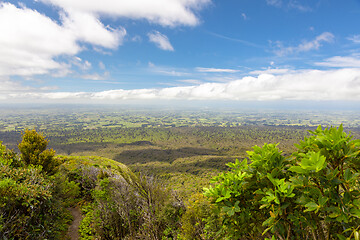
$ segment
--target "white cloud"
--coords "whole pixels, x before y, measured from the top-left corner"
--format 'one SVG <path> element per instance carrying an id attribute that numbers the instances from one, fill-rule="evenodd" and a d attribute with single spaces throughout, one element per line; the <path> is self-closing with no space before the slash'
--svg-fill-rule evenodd
<path id="1" fill-rule="evenodd" d="M 105 73 L 101 75 L 101 74 L 96 73 L 92 74 L 87 74 L 79 76 L 83 79 L 96 81 L 105 80 L 110 76 L 109 72 L 105 72 Z"/>
<path id="2" fill-rule="evenodd" d="M 68 14 L 63 14 L 61 19 L 62 23 L 61 26 L 50 18 L 34 10 L 26 8 L 18 8 L 14 5 L 9 3 L 0 3 L 0 76 L 8 76 L 15 75 L 28 76 L 38 74 L 47 74 L 55 71 L 54 75 L 72 72 L 68 69 L 70 65 L 55 59 L 61 56 L 73 56 L 83 50 L 79 43 L 84 42 L 107 48 L 114 48 L 121 44 L 121 40 L 126 32 L 122 29 L 113 30 L 102 25 L 97 19 L 90 15 L 77 13 L 72 15 Z M 84 61 L 82 68 L 86 68 L 90 67 L 88 62 Z M 70 64 L 79 64 L 79 61 L 74 61 L 70 60 Z"/>
<path id="3" fill-rule="evenodd" d="M 179 82 L 188 84 L 197 85 L 198 85 L 204 82 L 201 81 L 196 79 L 184 79 L 182 80 L 176 80 Z"/>
<path id="4" fill-rule="evenodd" d="M 353 42 L 354 43 L 359 44 L 360 42 L 360 35 L 353 35 L 353 36 L 346 38 L 349 40 Z"/>
<path id="5" fill-rule="evenodd" d="M 98 65 L 99 65 L 99 67 L 101 70 L 105 70 L 106 68 L 105 64 L 101 61 L 100 61 Z"/>
<path id="6" fill-rule="evenodd" d="M 296 9 L 303 12 L 308 12 L 313 10 L 311 8 L 300 3 L 298 2 L 300 1 L 294 0 L 290 0 L 288 4 L 288 8 Z"/>
<path id="7" fill-rule="evenodd" d="M 266 2 L 268 5 L 280 8 L 282 7 L 286 9 L 295 9 L 303 12 L 307 12 L 313 10 L 309 7 L 304 5 L 298 1 L 296 0 L 284 0 L 286 1 L 280 0 L 266 0 Z"/>
<path id="8" fill-rule="evenodd" d="M 154 32 L 148 33 L 149 41 L 155 43 L 155 45 L 159 48 L 163 50 L 170 51 L 174 51 L 174 49 L 169 40 L 167 36 L 157 31 L 152 31 Z"/>
<path id="9" fill-rule="evenodd" d="M 197 66 L 196 71 L 200 72 L 215 73 L 232 73 L 239 72 L 239 70 L 231 69 L 214 68 L 208 68 L 198 67 Z"/>
<path id="10" fill-rule="evenodd" d="M 169 76 L 185 76 L 190 74 L 182 70 L 184 69 L 182 69 L 175 68 L 164 66 L 158 66 L 151 62 L 149 62 L 148 65 L 150 71 L 156 73 Z"/>
<path id="11" fill-rule="evenodd" d="M 199 24 L 199 20 L 196 15 L 195 12 L 199 10 L 211 2 L 210 0 L 130 0 L 103 0 L 100 2 L 96 0 L 39 0 L 45 3 L 52 4 L 62 8 L 66 11 L 74 11 L 89 14 L 97 14 L 115 17 L 123 17 L 137 20 L 138 19 L 145 19 L 150 22 L 167 26 L 186 25 L 193 26 Z"/>
<path id="12" fill-rule="evenodd" d="M 92 66 L 90 62 L 86 61 L 87 60 L 83 61 L 81 58 L 77 57 L 74 57 L 71 61 L 72 64 L 78 67 L 82 70 L 89 70 L 91 67 Z"/>
<path id="13" fill-rule="evenodd" d="M 282 0 L 266 0 L 266 3 L 269 5 L 277 7 L 281 7 L 282 5 Z"/>
<path id="14" fill-rule="evenodd" d="M 85 61 L 81 67 L 78 62 L 74 61 L 65 62 L 60 60 L 65 56 L 74 56 L 85 49 L 82 43 L 92 44 L 94 49 L 100 52 L 105 52 L 102 48 L 115 49 L 121 45 L 126 34 L 126 30 L 121 27 L 113 28 L 105 25 L 100 21 L 100 17 L 108 16 L 135 19 L 145 19 L 151 22 L 165 26 L 187 25 L 192 26 L 199 24 L 199 20 L 195 14 L 212 0 L 136 0 L 128 1 L 106 0 L 101 1 L 89 0 L 38 0 L 44 3 L 55 6 L 60 15 L 59 23 L 33 9 L 26 8 L 24 4 L 20 8 L 10 3 L 0 3 L 0 76 L 10 76 L 14 75 L 29 76 L 39 74 L 50 74 L 54 76 L 64 76 L 72 72 L 71 68 L 74 64 L 82 69 L 91 68 Z M 149 39 L 163 50 L 174 51 L 173 47 L 166 36 L 158 32 L 149 33 Z"/>
<path id="15" fill-rule="evenodd" d="M 107 101 L 113 103 L 117 103 L 122 101 L 131 99 L 140 100 L 169 100 L 173 99 L 188 100 L 230 100 L 251 101 L 288 100 L 353 100 L 360 101 L 360 68 L 346 68 L 335 70 L 293 70 L 287 73 L 275 75 L 273 74 L 261 74 L 256 77 L 249 76 L 245 77 L 225 83 L 205 83 L 198 85 L 182 87 L 176 87 L 128 90 L 121 89 L 98 92 L 86 93 L 82 92 L 74 93 L 67 92 L 47 93 L 36 93 L 32 92 L 24 93 L 8 94 L 7 98 L 27 99 L 28 102 L 32 99 L 44 99 L 69 100 L 69 99 L 95 101 Z M 2 98 L 5 98 L 3 93 Z"/>
<path id="16" fill-rule="evenodd" d="M 334 40 L 334 36 L 332 33 L 328 32 L 324 32 L 316 37 L 314 40 L 310 41 L 304 41 L 300 44 L 298 46 L 288 47 L 284 47 L 282 43 L 281 42 L 277 42 L 276 44 L 278 49 L 274 51 L 277 55 L 282 56 L 295 53 L 303 52 L 307 52 L 313 50 L 317 50 L 321 47 L 323 42 L 329 43 L 333 41 Z"/>
<path id="17" fill-rule="evenodd" d="M 241 15 L 245 21 L 246 20 L 248 19 L 248 18 L 246 14 L 244 13 L 242 13 Z"/>
<path id="18" fill-rule="evenodd" d="M 326 59 L 322 62 L 317 62 L 314 64 L 318 66 L 331 67 L 352 68 L 360 68 L 360 58 L 355 56 L 345 56 L 347 57 L 341 56 L 336 56 Z"/>
<path id="19" fill-rule="evenodd" d="M 270 74 L 277 75 L 282 74 L 293 73 L 296 71 L 284 68 L 268 68 L 270 69 L 262 70 L 258 70 L 250 72 L 250 74 L 257 75 L 266 74 Z"/>
<path id="20" fill-rule="evenodd" d="M 11 93 L 20 92 L 20 93 L 25 92 L 33 91 L 36 90 L 30 87 L 23 86 L 20 82 L 12 81 L 9 78 L 5 77 L 0 77 L 0 99 L 6 99 L 7 94 Z"/>
<path id="21" fill-rule="evenodd" d="M 57 86 L 44 86 L 46 87 L 41 87 L 40 90 L 43 91 L 48 91 L 57 90 L 60 88 Z"/>
<path id="22" fill-rule="evenodd" d="M 118 47 L 122 43 L 123 39 L 126 34 L 126 30 L 120 27 L 117 29 L 113 29 L 108 26 L 105 27 L 95 15 L 88 13 L 73 11 L 68 10 L 66 14 L 64 12 L 62 15 L 63 27 L 70 30 L 75 36 L 78 41 L 83 41 L 95 45 L 107 48 L 114 49 Z"/>
<path id="23" fill-rule="evenodd" d="M 70 31 L 58 25 L 49 18 L 37 12 L 30 9 L 20 9 L 9 3 L 0 3 L 0 75 L 28 75 L 48 73 L 50 70 L 62 68 L 61 63 L 56 62 L 52 57 L 64 54 L 73 55 L 80 51 L 80 47 L 76 43 L 76 39 Z"/>
<path id="24" fill-rule="evenodd" d="M 259 45 L 252 42 L 247 41 L 240 39 L 230 37 L 220 34 L 208 31 L 207 32 L 208 34 L 219 38 L 234 42 L 241 43 L 241 44 L 257 48 L 264 48 L 264 46 Z"/>
<path id="25" fill-rule="evenodd" d="M 141 36 L 137 35 L 136 35 L 130 39 L 132 40 L 130 41 L 137 42 L 141 42 L 142 40 Z"/>

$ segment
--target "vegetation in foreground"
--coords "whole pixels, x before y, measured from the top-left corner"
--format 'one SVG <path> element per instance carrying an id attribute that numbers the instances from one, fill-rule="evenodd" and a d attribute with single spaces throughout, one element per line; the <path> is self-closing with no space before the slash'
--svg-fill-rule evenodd
<path id="1" fill-rule="evenodd" d="M 80 206 L 85 216 L 80 227 L 81 239 L 325 239 L 359 239 L 360 213 L 360 142 L 344 132 L 341 125 L 339 128 L 318 128 L 296 146 L 297 150 L 285 157 L 275 144 L 266 144 L 262 147 L 255 146 L 247 155 L 246 159 L 228 164 L 229 170 L 212 179 L 212 185 L 200 193 L 194 194 L 184 202 L 172 191 L 156 179 L 132 172 L 124 165 L 111 160 L 98 157 L 76 157 L 56 156 L 52 150 L 46 150 L 46 138 L 34 131 L 26 130 L 19 146 L 21 157 L 1 145 L 0 151 L 0 237 L 10 239 L 62 239 L 71 220 L 65 208 L 71 206 Z"/>

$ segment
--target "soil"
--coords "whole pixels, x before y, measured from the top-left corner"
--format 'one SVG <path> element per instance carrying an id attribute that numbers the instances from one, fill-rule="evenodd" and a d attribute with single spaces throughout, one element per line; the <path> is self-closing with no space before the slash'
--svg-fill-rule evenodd
<path id="1" fill-rule="evenodd" d="M 68 210 L 70 211 L 73 217 L 73 221 L 71 225 L 69 227 L 67 235 L 67 238 L 71 240 L 78 240 L 79 238 L 79 226 L 82 219 L 82 216 L 80 210 L 77 208 L 69 208 Z"/>

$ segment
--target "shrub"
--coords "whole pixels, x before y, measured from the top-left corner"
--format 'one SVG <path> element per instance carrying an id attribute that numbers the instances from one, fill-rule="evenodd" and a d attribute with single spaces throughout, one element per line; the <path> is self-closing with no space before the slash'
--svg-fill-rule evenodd
<path id="1" fill-rule="evenodd" d="M 21 153 L 21 158 L 24 162 L 27 165 L 42 166 L 42 170 L 49 174 L 53 174 L 56 172 L 57 168 L 61 163 L 57 158 L 54 158 L 56 152 L 52 149 L 46 151 L 48 141 L 41 133 L 37 133 L 36 130 L 25 130 L 22 136 L 22 142 L 18 146 Z"/>
<path id="2" fill-rule="evenodd" d="M 341 125 L 338 129 L 333 127 L 322 129 L 320 125 L 315 131 L 309 131 L 312 135 L 306 138 L 297 145 L 298 150 L 289 157 L 284 157 L 274 144 L 265 144 L 262 148 L 255 146 L 253 151 L 248 152 L 248 159 L 227 164 L 232 170 L 213 179 L 215 186 L 205 189 L 205 193 L 224 215 L 222 230 L 228 239 L 259 239 L 267 237 L 273 239 L 349 239 L 359 236 L 360 214 L 360 187 L 359 183 L 360 157 L 360 142 L 344 132 Z"/>
<path id="3" fill-rule="evenodd" d="M 43 175 L 40 167 L 18 167 L 16 163 L 17 156 L 12 154 L 3 154 L 8 151 L 1 145 L 0 168 L 0 239 L 59 239 L 66 227 L 66 215 L 53 198 L 52 189 L 53 184 L 48 177 Z"/>
<path id="4" fill-rule="evenodd" d="M 172 192 L 164 187 L 154 179 L 132 173 L 130 170 L 124 170 L 119 168 L 120 176 L 114 176 L 102 179 L 96 188 L 94 194 L 95 204 L 96 208 L 94 214 L 97 220 L 96 227 L 97 233 L 103 237 L 139 239 L 160 239 L 170 237 L 172 240 L 177 234 L 177 230 L 181 214 L 183 210 L 182 202 L 175 197 Z"/>
<path id="5" fill-rule="evenodd" d="M 198 193 L 192 195 L 187 202 L 186 208 L 186 212 L 182 215 L 181 222 L 181 233 L 178 239 L 187 240 L 200 240 L 205 239 L 209 240 L 219 238 L 222 236 L 218 232 L 221 228 L 221 222 L 217 212 L 214 204 L 211 204 L 209 200 L 202 194 Z"/>

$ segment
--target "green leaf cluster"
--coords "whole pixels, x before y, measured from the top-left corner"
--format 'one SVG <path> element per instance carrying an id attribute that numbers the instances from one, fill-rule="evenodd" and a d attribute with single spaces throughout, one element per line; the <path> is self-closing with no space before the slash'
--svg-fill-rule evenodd
<path id="1" fill-rule="evenodd" d="M 25 130 L 22 136 L 22 141 L 19 143 L 18 147 L 21 153 L 21 158 L 27 166 L 28 165 L 41 166 L 43 171 L 44 171 L 48 174 L 53 174 L 56 172 L 57 168 L 61 163 L 57 158 L 54 158 L 55 152 L 53 149 L 47 150 L 48 141 L 42 134 L 37 132 L 34 128 L 33 130 Z"/>
<path id="2" fill-rule="evenodd" d="M 360 215 L 360 187 L 359 183 L 360 157 L 360 141 L 352 139 L 350 134 L 345 133 L 342 126 L 338 128 L 333 127 L 322 129 L 320 125 L 315 131 L 310 131 L 311 135 L 295 146 L 299 149 L 290 156 L 284 157 L 275 144 L 266 144 L 262 147 L 255 146 L 252 151 L 248 151 L 248 158 L 228 165 L 232 170 L 213 179 L 214 185 L 204 190 L 206 195 L 218 208 L 223 215 L 223 231 L 229 239 L 323 239 L 352 239 L 359 235 Z"/>
<path id="3" fill-rule="evenodd" d="M 13 152 L 8 150 L 0 143 L 0 239 L 60 239 L 67 227 L 68 217 L 65 212 L 54 198 L 54 183 L 52 177 L 43 174 L 40 166 L 24 166 L 17 156 Z"/>

